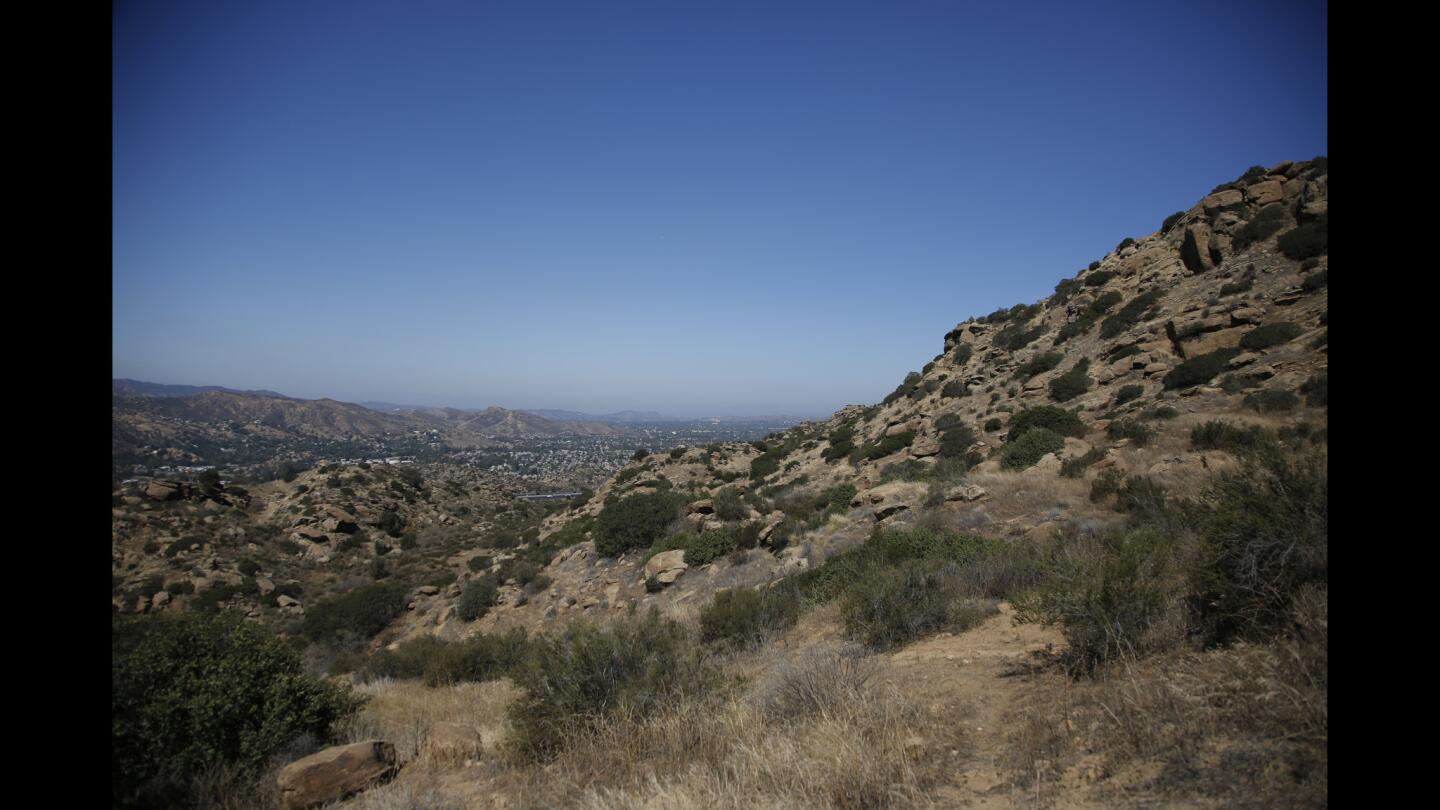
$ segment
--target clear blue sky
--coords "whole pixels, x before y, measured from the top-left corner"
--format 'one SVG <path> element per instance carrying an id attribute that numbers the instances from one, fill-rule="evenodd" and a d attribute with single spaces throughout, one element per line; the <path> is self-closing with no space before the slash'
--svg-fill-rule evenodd
<path id="1" fill-rule="evenodd" d="M 1055 283 L 1254 165 L 1327 154 L 1327 6 L 1323 3 L 664 2 L 114 2 L 113 7 L 113 375 L 160 382 L 274 389 L 295 396 L 482 407 L 822 415 L 848 403 L 874 403 L 941 350 L 943 334 L 966 317 L 1049 295 Z"/>

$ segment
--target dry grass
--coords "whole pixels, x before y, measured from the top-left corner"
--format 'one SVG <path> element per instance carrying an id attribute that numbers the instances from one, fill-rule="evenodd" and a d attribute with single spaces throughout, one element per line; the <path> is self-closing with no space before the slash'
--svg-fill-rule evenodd
<path id="1" fill-rule="evenodd" d="M 1101 670 L 1093 680 L 1054 679 L 1031 693 L 1016 715 L 1010 739 L 1009 763 L 1017 783 L 1025 785 L 1040 805 L 1049 805 L 1091 790 L 1106 802 L 1174 801 L 1204 797 L 1238 807 L 1314 807 L 1326 804 L 1328 731 L 1326 611 L 1322 603 L 1303 606 L 1305 630 L 1299 638 L 1262 645 L 1241 645 L 1210 652 L 1179 651 L 1138 661 L 1120 661 Z"/>
<path id="2" fill-rule="evenodd" d="M 488 751 L 502 742 L 507 728 L 506 709 L 520 692 L 507 679 L 481 683 L 465 682 L 445 688 L 431 688 L 418 681 L 400 681 L 381 679 L 355 687 L 359 693 L 369 696 L 370 700 L 344 731 L 344 743 L 383 738 L 395 745 L 398 761 L 406 763 L 419 759 L 431 725 L 442 721 L 456 723 L 472 728 L 480 734 Z"/>

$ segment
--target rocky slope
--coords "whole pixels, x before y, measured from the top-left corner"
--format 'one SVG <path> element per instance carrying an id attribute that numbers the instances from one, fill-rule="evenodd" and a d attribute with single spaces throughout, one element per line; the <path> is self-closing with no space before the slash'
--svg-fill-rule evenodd
<path id="1" fill-rule="evenodd" d="M 1224 450 L 1194 449 L 1189 433 L 1212 419 L 1278 427 L 1321 442 L 1327 428 L 1327 161 L 1318 159 L 1253 169 L 1167 220 L 1158 232 L 1125 241 L 1038 302 L 968 319 L 942 336 L 939 353 L 879 404 L 846 407 L 825 421 L 802 424 L 762 442 L 679 449 L 633 461 L 578 506 L 521 504 L 505 480 L 438 464 L 410 474 L 391 468 L 334 468 L 264 485 L 242 496 L 155 493 L 118 489 L 112 547 L 115 609 L 173 609 L 221 582 L 231 589 L 219 602 L 283 624 L 336 592 L 380 579 L 409 587 L 405 612 L 369 643 L 371 649 L 421 634 L 453 639 L 510 627 L 543 628 L 568 617 L 599 617 L 640 604 L 687 616 L 721 588 L 758 585 L 806 569 L 864 540 L 875 526 L 930 522 L 1016 540 L 1071 524 L 1118 522 L 1112 484 L 1125 475 L 1141 475 L 1182 493 L 1235 460 Z M 632 498 L 661 494 L 673 498 L 673 519 L 659 538 L 710 536 L 734 549 L 695 564 L 691 551 L 637 549 L 616 556 L 597 551 L 605 511 Z M 488 576 L 499 584 L 495 604 L 474 621 L 462 620 L 457 606 L 467 584 Z M 515 429 L 532 415 L 455 413 L 443 421 L 459 431 L 468 419 Z M 195 594 L 144 592 L 176 575 L 191 582 Z M 283 609 L 274 595 L 285 582 L 297 593 Z M 215 406 L 236 395 L 209 393 Z"/>

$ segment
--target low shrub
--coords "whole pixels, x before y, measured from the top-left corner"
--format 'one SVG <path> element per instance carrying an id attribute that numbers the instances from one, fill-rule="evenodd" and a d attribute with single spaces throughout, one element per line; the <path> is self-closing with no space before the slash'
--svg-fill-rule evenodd
<path id="1" fill-rule="evenodd" d="M 405 611 L 408 588 L 402 583 L 378 583 L 351 590 L 331 599 L 322 601 L 308 607 L 301 625 L 301 633 L 313 641 L 321 642 L 337 640 L 349 634 L 364 639 L 372 638 Z"/>
<path id="2" fill-rule="evenodd" d="M 882 569 L 867 579 L 865 588 L 850 588 L 841 604 L 848 637 L 875 651 L 889 650 L 941 629 L 961 632 L 977 625 L 985 618 L 999 611 L 994 601 L 971 598 L 957 564 L 922 559 L 905 561 L 895 566 Z"/>
<path id="3" fill-rule="evenodd" d="M 1064 355 L 1059 352 L 1045 352 L 1034 356 L 1016 369 L 1015 376 L 1023 380 L 1027 380 L 1037 375 L 1055 368 L 1063 361 Z"/>
<path id="4" fill-rule="evenodd" d="M 1162 405 L 1154 408 L 1144 413 L 1141 418 L 1167 420 L 1179 417 L 1179 411 L 1173 407 L 1166 405 Z"/>
<path id="5" fill-rule="evenodd" d="M 984 424 L 983 429 L 987 432 L 995 432 L 1000 430 L 1003 426 L 1002 421 L 998 418 L 990 418 Z"/>
<path id="6" fill-rule="evenodd" d="M 1013 441 L 1028 431 L 1037 428 L 1044 428 L 1062 436 L 1083 437 L 1085 430 L 1084 424 L 1075 413 L 1056 406 L 1045 405 L 1026 409 L 1013 416 L 1010 423 L 1009 440 Z M 988 422 L 985 430 L 993 430 Z"/>
<path id="7" fill-rule="evenodd" d="M 1034 427 L 1025 431 L 1018 439 L 1012 438 L 1006 442 L 1001 454 L 1001 466 L 1006 469 L 1024 469 L 1034 465 L 1046 454 L 1060 452 L 1064 447 L 1064 438 L 1046 427 Z"/>
<path id="8" fill-rule="evenodd" d="M 1158 314 L 1158 303 L 1164 294 L 1163 290 L 1158 289 L 1139 295 L 1127 303 L 1118 312 L 1101 322 L 1100 337 L 1108 339 L 1120 334 L 1133 326 Z"/>
<path id="9" fill-rule="evenodd" d="M 1271 389 L 1248 395 L 1243 399 L 1243 405 L 1262 413 L 1290 411 L 1295 409 L 1301 400 L 1295 393 L 1276 389 Z"/>
<path id="10" fill-rule="evenodd" d="M 1328 372 L 1310 376 L 1300 387 L 1299 391 L 1306 396 L 1306 404 L 1315 407 L 1328 407 Z"/>
<path id="11" fill-rule="evenodd" d="M 1114 401 L 1114 405 L 1118 406 L 1139 398 L 1143 394 L 1144 390 L 1143 386 L 1133 384 L 1122 386 L 1118 391 Z"/>
<path id="12" fill-rule="evenodd" d="M 1241 348 L 1252 351 L 1267 349 L 1288 342 L 1301 334 L 1305 330 L 1297 324 L 1290 322 L 1276 322 L 1260 326 L 1248 332 L 1241 337 L 1240 344 Z"/>
<path id="13" fill-rule="evenodd" d="M 732 646 L 758 646 L 770 637 L 794 625 L 800 612 L 800 602 L 797 592 L 783 585 L 755 590 L 743 588 L 716 592 L 714 600 L 700 612 L 701 642 Z"/>
<path id="14" fill-rule="evenodd" d="M 888 436 L 884 436 L 875 442 L 869 443 L 857 450 L 858 459 L 872 460 L 884 457 L 892 454 L 910 446 L 916 435 L 914 431 L 906 431 L 899 434 Z"/>
<path id="15" fill-rule="evenodd" d="M 1325 254 L 1328 246 L 1328 214 L 1321 214 L 1316 219 L 1305 223 L 1281 235 L 1277 242 L 1278 248 L 1289 258 L 1297 261 Z"/>
<path id="16" fill-rule="evenodd" d="M 1155 430 L 1139 421 L 1115 419 L 1107 427 L 1107 435 L 1113 439 L 1128 439 L 1137 447 L 1145 447 L 1155 435 Z"/>
<path id="17" fill-rule="evenodd" d="M 1312 292 L 1327 286 L 1328 282 L 1328 268 L 1308 275 L 1301 282 L 1301 289 L 1305 292 Z"/>
<path id="18" fill-rule="evenodd" d="M 748 510 L 745 506 L 738 491 L 732 487 L 725 487 L 714 494 L 713 501 L 715 515 L 723 521 L 736 521 L 745 518 L 748 514 Z"/>
<path id="19" fill-rule="evenodd" d="M 1232 250 L 1237 254 L 1256 242 L 1262 241 L 1282 229 L 1290 220 L 1286 206 L 1281 203 L 1272 203 L 1263 208 L 1249 221 L 1236 232 L 1232 241 Z"/>
<path id="20" fill-rule="evenodd" d="M 1106 456 L 1106 450 L 1096 447 L 1077 457 L 1065 460 L 1062 464 L 1061 475 L 1068 478 L 1079 478 L 1083 476 L 1086 469 Z"/>
<path id="21" fill-rule="evenodd" d="M 1112 271 L 1096 271 L 1086 274 L 1083 278 L 1083 283 L 1087 286 L 1099 286 L 1105 284 L 1116 276 L 1116 273 Z"/>
<path id="22" fill-rule="evenodd" d="M 1079 538 L 1052 548 L 1042 562 L 1043 577 L 1038 589 L 1015 599 L 1019 619 L 1059 625 L 1068 643 L 1062 659 L 1071 672 L 1077 675 L 1092 673 L 1099 665 L 1125 655 L 1135 655 L 1171 642 L 1173 632 L 1167 619 L 1179 612 L 1180 575 L 1173 561 L 1171 540 L 1165 533 L 1151 529 L 1138 529 Z"/>
<path id="23" fill-rule="evenodd" d="M 1191 448 L 1198 450 L 1223 450 L 1240 453 L 1258 450 L 1273 442 L 1273 435 L 1264 428 L 1259 426 L 1243 427 L 1217 420 L 1211 420 L 1193 428 L 1190 435 Z"/>
<path id="24" fill-rule="evenodd" d="M 1242 352 L 1237 348 L 1222 348 L 1209 353 L 1184 360 L 1164 376 L 1162 382 L 1166 389 L 1184 388 L 1209 382 L 1226 368 L 1230 360 Z"/>
<path id="25" fill-rule="evenodd" d="M 663 534 L 676 517 L 680 508 L 686 500 L 685 496 L 669 491 L 661 491 L 608 500 L 598 516 L 593 531 L 597 553 L 605 557 L 615 557 L 628 551 L 648 547 Z"/>
<path id="26" fill-rule="evenodd" d="M 941 394 L 942 398 L 962 398 L 972 393 L 962 380 L 952 380 L 944 385 L 941 390 Z"/>
<path id="27" fill-rule="evenodd" d="M 117 808 L 196 806 L 189 790 L 193 776 L 215 767 L 230 767 L 255 776 L 288 744 L 304 734 L 325 743 L 334 739 L 337 726 L 353 715 L 363 702 L 348 687 L 306 674 L 296 653 L 265 629 L 236 617 L 185 614 L 155 618 L 116 618 L 112 624 L 112 801 Z"/>
<path id="28" fill-rule="evenodd" d="M 701 694 L 718 685 L 715 672 L 701 661 L 696 646 L 681 624 L 661 617 L 653 607 L 645 616 L 622 618 L 602 628 L 586 622 L 571 623 L 555 635 L 534 638 L 525 662 L 511 673 L 511 678 L 526 694 L 508 710 L 512 727 L 511 744 L 515 752 L 526 759 L 547 760 L 560 751 L 567 740 L 615 716 L 645 717 L 676 701 Z"/>
<path id="29" fill-rule="evenodd" d="M 457 615 L 462 621 L 472 622 L 484 616 L 486 612 L 498 602 L 498 586 L 497 577 L 493 574 L 486 574 L 470 581 L 463 587 L 457 603 Z"/>
<path id="30" fill-rule="evenodd" d="M 1061 402 L 1068 401 L 1083 394 L 1090 388 L 1091 382 L 1088 372 L 1090 362 L 1088 358 L 1082 358 L 1074 367 L 1050 382 L 1049 387 L 1050 396 L 1055 400 Z"/>

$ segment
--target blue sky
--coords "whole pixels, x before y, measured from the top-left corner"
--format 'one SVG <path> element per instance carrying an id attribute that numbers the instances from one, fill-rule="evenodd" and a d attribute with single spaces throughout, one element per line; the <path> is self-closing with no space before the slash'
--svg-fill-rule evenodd
<path id="1" fill-rule="evenodd" d="M 825 415 L 847 403 L 874 403 L 941 350 L 943 334 L 966 317 L 1038 298 L 1128 236 L 1140 236 L 1250 166 L 1327 154 L 1328 35 L 1325 3 L 595 2 L 117 2 L 113 4 L 113 375 L 169 383 L 275 389 L 294 396 L 482 407 L 658 410 L 679 415 L 781 413 Z"/>

